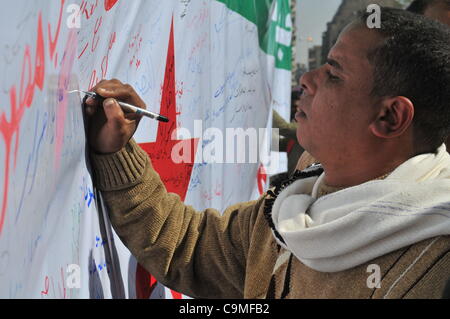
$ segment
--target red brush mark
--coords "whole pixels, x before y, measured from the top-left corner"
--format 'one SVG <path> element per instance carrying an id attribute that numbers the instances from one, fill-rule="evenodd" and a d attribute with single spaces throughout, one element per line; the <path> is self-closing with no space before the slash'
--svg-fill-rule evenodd
<path id="1" fill-rule="evenodd" d="M 165 124 L 159 124 L 156 141 L 152 143 L 144 143 L 140 145 L 150 156 L 154 169 L 158 172 L 168 191 L 178 194 L 184 202 L 188 187 L 194 162 L 194 159 L 198 144 L 198 139 L 191 139 L 182 141 L 191 147 L 192 160 L 188 163 L 182 163 L 178 164 L 174 163 L 171 157 L 171 152 L 174 146 L 181 142 L 176 140 L 172 140 L 172 133 L 176 130 L 177 126 L 176 97 L 180 92 L 176 90 L 175 78 L 175 62 L 174 45 L 173 22 L 172 23 L 167 58 L 163 88 L 160 114 L 169 118 L 172 122 Z M 172 291 L 173 298 L 181 299 L 181 294 Z M 140 285 L 145 283 L 137 282 L 137 290 L 143 289 Z"/>
<path id="2" fill-rule="evenodd" d="M 65 0 L 61 0 L 61 4 L 59 16 L 56 33 L 55 35 L 55 39 L 53 41 L 51 34 L 51 27 L 49 22 L 48 25 L 48 32 L 49 46 L 50 60 L 53 60 L 54 54 L 56 49 L 56 45 L 58 41 L 61 26 L 63 11 Z"/>
<path id="3" fill-rule="evenodd" d="M 152 293 L 155 288 L 157 283 L 156 279 L 152 276 L 139 264 L 137 265 L 136 276 L 136 298 L 139 299 L 149 299 Z"/>
<path id="4" fill-rule="evenodd" d="M 80 44 L 80 47 L 84 47 L 81 53 L 78 57 L 79 60 L 85 53 L 89 45 L 89 43 L 91 43 L 91 47 L 90 52 L 92 52 L 93 53 L 96 49 L 101 36 L 97 35 L 102 33 L 100 32 L 99 34 L 99 30 L 102 24 L 102 16 L 101 16 L 96 19 L 96 20 L 94 28 L 94 33 L 91 42 L 88 41 L 84 46 Z M 80 6 L 80 9 L 78 14 L 80 14 L 88 20 L 93 16 L 98 6 L 98 1 L 100 0 L 96 0 L 95 3 L 88 4 L 87 0 L 83 0 Z M 90 6 L 90 9 L 88 9 L 88 5 Z"/>
<path id="5" fill-rule="evenodd" d="M 35 68 L 35 84 L 40 88 L 38 89 L 42 90 L 44 85 L 45 69 L 45 65 L 44 44 L 44 40 L 42 22 L 42 16 L 40 12 L 38 20 L 38 26 L 37 43 L 36 47 Z"/>
<path id="6" fill-rule="evenodd" d="M 141 63 L 141 60 L 139 59 L 139 55 L 143 39 L 141 35 L 142 24 L 141 26 L 140 24 L 138 33 L 136 35 L 132 36 L 131 40 L 128 46 L 128 53 L 132 52 L 133 56 L 132 59 L 130 59 L 129 63 L 130 67 L 134 65 L 136 66 L 136 69 L 138 69 Z"/>
<path id="7" fill-rule="evenodd" d="M 34 70 L 34 78 L 32 74 L 33 68 L 31 60 L 30 48 L 29 45 L 25 45 L 24 59 L 22 65 L 19 93 L 19 104 L 17 101 L 16 87 L 14 84 L 9 90 L 11 110 L 9 122 L 4 111 L 0 116 L 0 132 L 4 140 L 6 152 L 5 155 L 5 168 L 2 206 L 0 213 L 0 234 L 1 234 L 5 218 L 7 204 L 9 185 L 10 163 L 11 148 L 13 136 L 15 135 L 14 168 L 16 164 L 18 147 L 19 143 L 19 134 L 20 124 L 26 108 L 31 106 L 36 86 L 42 91 L 44 85 L 45 65 L 44 40 L 42 22 L 42 15 L 40 11 L 38 19 L 36 52 Z M 25 86 L 26 73 L 28 73 L 27 83 Z"/>
<path id="8" fill-rule="evenodd" d="M 264 166 L 261 164 L 257 172 L 257 178 L 258 190 L 261 196 L 263 194 L 264 190 L 264 186 L 266 185 L 267 181 L 267 175 Z"/>
<path id="9" fill-rule="evenodd" d="M 62 266 L 60 269 L 60 278 L 57 282 L 58 286 L 58 291 L 56 291 L 54 283 L 54 278 L 51 276 L 46 276 L 44 282 L 44 290 L 41 290 L 41 297 L 45 296 L 49 296 L 50 291 L 55 298 L 56 298 L 58 292 L 59 298 L 64 299 L 68 298 L 67 297 L 67 289 L 65 286 L 65 276 L 64 269 Z M 50 288 L 50 281 L 52 286 L 50 290 Z"/>
<path id="10" fill-rule="evenodd" d="M 41 291 L 41 296 L 44 295 L 48 295 L 49 289 L 49 278 L 47 275 L 45 278 L 44 285 L 44 289 L 45 290 Z"/>
<path id="11" fill-rule="evenodd" d="M 110 37 L 109 43 L 108 46 L 108 51 L 106 55 L 104 57 L 101 64 L 102 78 L 105 78 L 108 68 L 109 54 L 112 49 L 113 46 L 116 41 L 116 32 L 113 32 Z"/>
<path id="12" fill-rule="evenodd" d="M 81 57 L 85 52 L 88 47 L 89 43 L 86 43 L 86 44 L 80 55 L 79 54 L 78 59 L 82 58 Z"/>
<path id="13" fill-rule="evenodd" d="M 173 299 L 182 299 L 182 294 L 177 292 L 173 290 L 171 290 L 171 293 L 173 297 Z"/>
<path id="14" fill-rule="evenodd" d="M 101 77 L 102 79 L 106 77 L 107 72 L 108 68 L 109 54 L 112 49 L 113 46 L 116 41 L 116 32 L 112 32 L 110 37 L 107 54 L 103 57 L 101 65 Z M 92 89 L 100 80 L 98 76 L 97 75 L 97 70 L 94 69 L 91 74 L 90 82 L 89 83 L 88 90 Z"/>
<path id="15" fill-rule="evenodd" d="M 67 297 L 67 290 L 65 286 L 65 279 L 64 274 L 64 270 L 61 266 L 60 272 L 61 276 L 61 282 L 58 282 L 58 284 L 60 295 L 62 299 L 66 299 Z M 62 290 L 61 288 L 62 285 Z"/>
<path id="16" fill-rule="evenodd" d="M 96 74 L 96 70 L 92 70 L 94 71 L 92 72 L 88 88 L 88 90 L 91 90 L 99 81 L 99 80 Z"/>
<path id="17" fill-rule="evenodd" d="M 99 17 L 96 21 L 94 29 L 93 39 L 92 40 L 91 51 L 92 53 L 96 50 L 98 43 L 100 39 L 100 38 L 97 34 L 102 24 L 102 17 Z"/>
<path id="18" fill-rule="evenodd" d="M 84 15 L 87 21 L 88 20 L 91 18 L 95 11 L 98 6 L 98 0 L 95 1 L 95 4 L 90 4 L 90 9 L 87 8 L 88 4 L 89 3 L 85 0 L 83 0 L 81 4 L 80 5 L 80 9 L 78 14 L 84 14 Z"/>
<path id="19" fill-rule="evenodd" d="M 118 1 L 119 0 L 105 0 L 104 3 L 105 10 L 108 11 L 112 9 Z"/>

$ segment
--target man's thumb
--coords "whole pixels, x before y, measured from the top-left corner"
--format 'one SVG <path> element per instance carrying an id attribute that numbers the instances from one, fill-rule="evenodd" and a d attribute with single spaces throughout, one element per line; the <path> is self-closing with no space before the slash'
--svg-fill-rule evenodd
<path id="1" fill-rule="evenodd" d="M 109 98 L 105 100 L 103 104 L 104 110 L 107 120 L 119 124 L 123 123 L 125 117 L 123 112 L 120 106 L 115 99 L 111 98 Z"/>

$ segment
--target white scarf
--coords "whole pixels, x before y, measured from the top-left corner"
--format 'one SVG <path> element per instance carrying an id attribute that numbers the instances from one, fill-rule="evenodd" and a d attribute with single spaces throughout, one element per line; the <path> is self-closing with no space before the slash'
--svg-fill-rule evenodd
<path id="1" fill-rule="evenodd" d="M 281 192 L 274 202 L 272 210 L 272 218 L 275 228 L 284 240 L 285 244 L 276 239 L 280 245 L 290 251 L 303 263 L 313 269 L 324 272 L 335 272 L 349 269 L 378 257 L 429 238 L 450 234 L 450 157 L 443 144 L 438 150 L 438 154 L 424 154 L 411 158 L 396 169 L 384 180 L 376 180 L 344 189 L 317 199 L 317 191 L 325 175 L 297 180 Z"/>

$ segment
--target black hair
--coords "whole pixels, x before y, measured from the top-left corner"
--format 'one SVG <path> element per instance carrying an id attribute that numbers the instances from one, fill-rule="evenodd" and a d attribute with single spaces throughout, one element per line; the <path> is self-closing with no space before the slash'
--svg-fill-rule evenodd
<path id="1" fill-rule="evenodd" d="M 445 140 L 450 133 L 450 27 L 420 15 L 398 9 L 381 7 L 381 27 L 375 29 L 384 39 L 368 54 L 368 58 L 374 68 L 374 82 L 372 94 L 378 97 L 386 97 L 403 96 L 409 98 L 414 105 L 414 113 L 413 125 L 416 147 L 425 151 L 435 151 Z M 371 13 L 361 12 L 361 21 L 366 25 Z"/>
<path id="2" fill-rule="evenodd" d="M 450 0 L 414 0 L 407 8 L 406 10 L 412 12 L 419 14 L 424 14 L 427 8 L 434 4 L 438 2 L 443 2 L 447 4 L 448 5 L 450 5 Z"/>
<path id="3" fill-rule="evenodd" d="M 406 10 L 412 12 L 419 14 L 423 14 L 428 7 L 437 0 L 414 0 L 407 8 Z"/>

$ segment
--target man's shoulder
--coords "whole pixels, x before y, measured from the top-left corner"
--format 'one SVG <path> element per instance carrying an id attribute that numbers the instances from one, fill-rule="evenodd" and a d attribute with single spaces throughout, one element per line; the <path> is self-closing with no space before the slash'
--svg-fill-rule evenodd
<path id="1" fill-rule="evenodd" d="M 441 298 L 446 283 L 450 276 L 450 236 L 440 236 L 424 240 L 403 249 L 401 253 L 395 261 L 384 274 L 381 284 L 381 288 L 376 291 L 374 295 L 375 298 Z"/>

